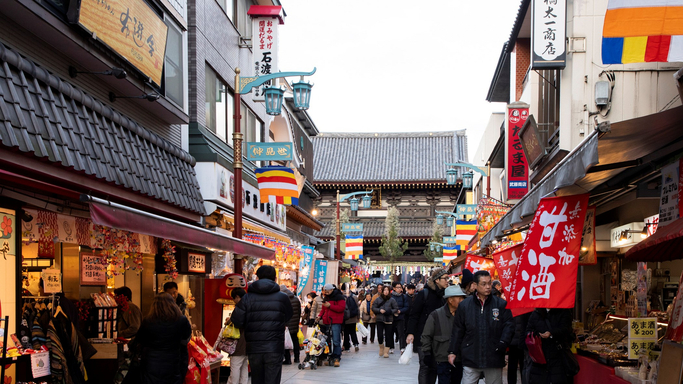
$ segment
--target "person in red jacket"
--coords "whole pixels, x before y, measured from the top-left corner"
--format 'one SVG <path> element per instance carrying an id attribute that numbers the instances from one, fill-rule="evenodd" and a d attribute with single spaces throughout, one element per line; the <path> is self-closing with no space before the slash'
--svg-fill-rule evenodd
<path id="1" fill-rule="evenodd" d="M 321 319 L 323 324 L 331 327 L 333 346 L 330 360 L 336 368 L 340 366 L 341 352 L 341 334 L 344 321 L 344 312 L 346 305 L 346 301 L 344 296 L 341 292 L 335 285 L 328 283 L 323 288 L 323 300 L 322 309 L 318 317 L 319 321 Z"/>

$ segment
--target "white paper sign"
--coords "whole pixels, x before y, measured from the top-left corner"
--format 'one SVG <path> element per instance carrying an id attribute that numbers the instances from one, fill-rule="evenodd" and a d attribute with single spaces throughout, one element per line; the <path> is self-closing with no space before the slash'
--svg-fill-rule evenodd
<path id="1" fill-rule="evenodd" d="M 205 258 L 206 258 L 204 254 L 190 252 L 188 255 L 188 272 L 205 273 L 206 271 L 206 262 Z"/>
<path id="2" fill-rule="evenodd" d="M 665 226 L 679 218 L 678 197 L 679 173 L 679 162 L 677 161 L 672 164 L 666 166 L 662 168 L 661 173 L 662 177 L 659 219 L 658 226 Z"/>
<path id="3" fill-rule="evenodd" d="M 50 367 L 49 352 L 41 352 L 32 354 L 31 355 L 31 365 L 32 375 L 34 379 L 43 377 L 51 375 Z"/>
<path id="4" fill-rule="evenodd" d="M 42 275 L 44 287 L 44 293 L 57 293 L 62 291 L 62 283 L 61 274 L 59 270 L 50 268 L 43 270 Z"/>
<path id="5" fill-rule="evenodd" d="M 76 218 L 72 216 L 63 215 L 59 214 L 61 215 L 57 215 L 57 220 L 59 236 L 59 241 L 65 243 L 78 244 L 77 236 L 76 231 Z"/>
<path id="6" fill-rule="evenodd" d="M 252 61 L 254 77 L 278 72 L 278 26 L 279 22 L 277 18 L 269 17 L 254 17 L 252 21 L 253 60 Z M 270 84 L 268 83 L 258 87 L 253 90 L 253 101 L 264 101 L 263 89 Z"/>

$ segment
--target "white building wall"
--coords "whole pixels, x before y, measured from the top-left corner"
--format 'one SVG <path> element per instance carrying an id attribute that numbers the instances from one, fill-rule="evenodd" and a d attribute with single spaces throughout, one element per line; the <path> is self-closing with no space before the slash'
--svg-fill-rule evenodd
<path id="1" fill-rule="evenodd" d="M 473 156 L 469 161 L 472 164 L 478 166 L 485 166 L 500 136 L 500 128 L 505 119 L 505 112 L 495 112 L 490 115 L 488 123 L 485 129 L 480 142 Z M 486 181 L 481 174 L 475 172 L 473 179 L 473 187 L 475 199 L 486 194 Z M 491 196 L 500 199 L 501 194 L 500 183 L 498 179 L 500 171 L 492 169 L 491 184 Z"/>

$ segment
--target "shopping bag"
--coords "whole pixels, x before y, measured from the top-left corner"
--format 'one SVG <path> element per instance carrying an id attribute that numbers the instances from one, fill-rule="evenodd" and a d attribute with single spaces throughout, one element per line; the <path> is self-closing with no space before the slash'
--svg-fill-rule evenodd
<path id="1" fill-rule="evenodd" d="M 411 343 L 406 346 L 406 347 L 404 351 L 400 357 L 398 361 L 399 364 L 405 365 L 409 364 L 411 359 L 413 355 L 413 344 Z"/>
<path id="2" fill-rule="evenodd" d="M 233 353 L 234 355 L 238 341 L 239 340 L 235 339 L 219 338 L 216 343 L 214 347 L 215 350 L 224 352 L 231 356 Z"/>
<path id="3" fill-rule="evenodd" d="M 297 336 L 300 348 L 301 347 L 302 347 L 304 343 L 304 336 L 302 331 L 300 327 L 297 334 Z"/>
<path id="4" fill-rule="evenodd" d="M 305 339 L 310 340 L 314 333 L 316 328 L 308 326 L 305 337 Z"/>
<path id="5" fill-rule="evenodd" d="M 239 339 L 240 337 L 240 332 L 238 328 L 233 325 L 235 324 L 229 323 L 228 325 L 224 327 L 224 329 L 222 333 L 222 337 L 225 338 Z"/>
<path id="6" fill-rule="evenodd" d="M 363 338 L 367 337 L 369 333 L 368 329 L 366 328 L 362 322 L 359 322 L 357 325 L 357 329 Z"/>
<path id="7" fill-rule="evenodd" d="M 285 328 L 285 343 L 284 341 L 285 346 L 285 350 L 292 350 L 293 348 L 293 344 L 291 336 L 289 332 L 288 328 Z"/>
<path id="8" fill-rule="evenodd" d="M 525 343 L 527 347 L 530 357 L 534 363 L 541 364 L 546 364 L 546 360 L 542 348 L 542 341 L 540 336 L 529 333 L 525 339 Z"/>

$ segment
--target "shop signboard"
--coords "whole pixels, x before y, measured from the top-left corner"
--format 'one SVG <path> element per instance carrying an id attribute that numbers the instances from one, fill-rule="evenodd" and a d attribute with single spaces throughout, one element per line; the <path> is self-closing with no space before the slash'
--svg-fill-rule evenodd
<path id="1" fill-rule="evenodd" d="M 188 252 L 188 272 L 201 273 L 206 273 L 206 255 L 201 253 Z"/>
<path id="2" fill-rule="evenodd" d="M 464 216 L 468 216 L 475 215 L 477 206 L 476 204 L 460 204 L 456 205 L 456 213 L 460 218 L 464 218 Z"/>
<path id="3" fill-rule="evenodd" d="M 325 284 L 325 280 L 327 271 L 327 260 L 316 260 L 315 262 L 314 279 L 313 283 L 312 290 L 318 294 L 320 294 Z"/>
<path id="4" fill-rule="evenodd" d="M 156 85 L 161 85 L 162 72 L 164 63 L 168 27 L 160 17 L 142 0 L 82 0 L 78 22 L 81 26 L 91 33 L 94 39 L 98 39 L 120 55 L 153 81 Z"/>
<path id="5" fill-rule="evenodd" d="M 106 266 L 104 265 L 102 257 L 93 253 L 82 252 L 80 256 L 80 285 L 97 286 L 106 285 Z"/>
<path id="6" fill-rule="evenodd" d="M 646 218 L 645 217 L 644 222 L 647 228 L 647 233 L 648 237 L 652 235 L 657 231 L 659 220 L 659 216 L 658 214 Z"/>
<path id="7" fill-rule="evenodd" d="M 456 236 L 443 236 L 442 241 L 446 244 L 455 244 L 456 242 Z"/>
<path id="8" fill-rule="evenodd" d="M 300 280 L 297 286 L 297 296 L 301 295 L 304 289 L 307 284 L 311 272 L 311 268 L 314 256 L 314 248 L 309 246 L 302 246 L 303 259 L 300 261 L 299 272 L 299 278 Z"/>
<path id="9" fill-rule="evenodd" d="M 465 262 L 465 268 L 469 270 L 473 273 L 475 273 L 480 270 L 489 271 L 492 275 L 495 270 L 495 265 L 494 260 L 482 257 L 474 256 L 472 255 L 468 255 Z"/>
<path id="10" fill-rule="evenodd" d="M 658 226 L 665 226 L 679 218 L 679 194 L 680 172 L 680 163 L 683 159 L 666 166 L 661 169 L 662 180 L 661 181 L 661 190 L 659 216 Z"/>
<path id="11" fill-rule="evenodd" d="M 53 268 L 49 268 L 42 271 L 42 276 L 44 287 L 44 292 L 48 294 L 57 293 L 62 292 L 62 276 L 59 270 Z"/>
<path id="12" fill-rule="evenodd" d="M 528 232 L 517 266 L 515 277 L 508 300 L 509 308 L 573 308 L 575 304 L 578 263 L 578 257 L 581 245 L 581 235 L 588 204 L 589 194 L 545 198 L 541 199 Z"/>
<path id="13" fill-rule="evenodd" d="M 532 53 L 531 69 L 563 69 L 566 65 L 566 16 L 567 0 L 533 0 L 531 5 L 532 13 L 532 31 L 531 35 Z"/>
<path id="14" fill-rule="evenodd" d="M 247 158 L 251 161 L 293 161 L 293 142 L 269 142 L 265 143 L 259 142 L 247 142 Z"/>
<path id="15" fill-rule="evenodd" d="M 640 352 L 644 350 L 649 352 L 653 349 L 656 342 L 658 334 L 657 329 L 657 318 L 628 318 L 628 359 L 638 359 Z"/>
<path id="16" fill-rule="evenodd" d="M 15 244 L 16 228 L 17 230 L 15 211 L 0 208 L 0 255 L 6 261 L 8 255 L 15 255 Z"/>
<path id="17" fill-rule="evenodd" d="M 528 117 L 528 107 L 521 108 L 510 105 L 508 109 L 507 136 L 507 162 L 506 166 L 507 180 L 507 200 L 516 200 L 520 199 L 526 195 L 528 191 L 528 166 L 525 154 L 519 136 L 519 132 L 526 121 Z"/>
<path id="18" fill-rule="evenodd" d="M 361 223 L 343 223 L 342 226 L 342 232 L 363 232 L 363 224 Z"/>
<path id="19" fill-rule="evenodd" d="M 259 76 L 266 75 L 278 72 L 278 28 L 279 22 L 277 17 L 267 16 L 269 17 L 252 17 L 253 76 Z M 264 101 L 264 93 L 265 87 L 269 86 L 273 80 L 271 80 L 253 90 L 253 97 L 254 101 Z"/>

